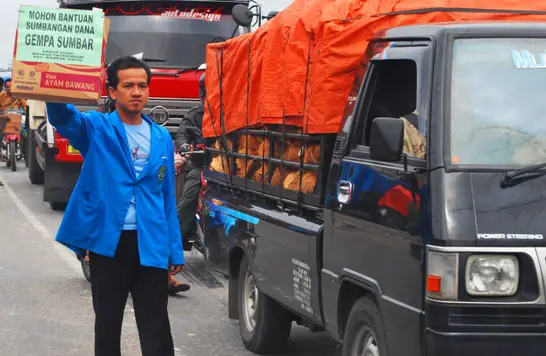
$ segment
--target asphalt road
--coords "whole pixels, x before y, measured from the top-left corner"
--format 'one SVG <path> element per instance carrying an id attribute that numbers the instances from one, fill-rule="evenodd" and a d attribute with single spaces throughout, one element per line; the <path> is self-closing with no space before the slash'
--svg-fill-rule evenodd
<path id="1" fill-rule="evenodd" d="M 27 170 L 23 167 L 16 172 L 7 169 L 4 163 L 0 163 L 0 181 L 6 185 L 0 188 L 0 355 L 21 356 L 69 356 L 93 355 L 93 312 L 91 300 L 90 286 L 82 275 L 79 263 L 71 252 L 53 241 L 62 217 L 62 213 L 52 211 L 48 205 L 42 201 L 42 186 L 34 186 L 29 183 Z M 188 265 L 181 278 L 188 280 L 192 285 L 191 291 L 179 297 L 171 297 L 169 305 L 172 329 L 178 356 L 247 356 L 253 354 L 245 350 L 240 340 L 238 323 L 227 319 L 227 284 L 225 279 L 211 271 L 198 253 L 189 253 Z M 339 346 L 324 334 L 312 334 L 305 329 L 294 326 L 289 345 L 282 355 L 321 356 L 334 356 L 339 354 Z M 131 301 L 127 305 L 123 331 L 122 354 L 128 356 L 141 356 Z"/>

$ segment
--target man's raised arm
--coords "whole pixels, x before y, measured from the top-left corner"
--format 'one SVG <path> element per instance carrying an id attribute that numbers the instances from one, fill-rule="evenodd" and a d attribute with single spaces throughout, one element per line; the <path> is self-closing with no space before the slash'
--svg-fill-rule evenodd
<path id="1" fill-rule="evenodd" d="M 48 120 L 56 129 L 60 135 L 68 139 L 71 145 L 83 153 L 87 152 L 89 147 L 90 139 L 93 129 L 92 122 L 89 114 L 84 114 L 79 111 L 72 104 L 50 103 L 46 103 Z"/>

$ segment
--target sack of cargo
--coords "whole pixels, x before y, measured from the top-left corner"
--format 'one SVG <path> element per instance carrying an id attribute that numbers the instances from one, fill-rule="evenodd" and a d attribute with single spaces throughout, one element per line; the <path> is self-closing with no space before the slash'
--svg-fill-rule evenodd
<path id="1" fill-rule="evenodd" d="M 358 0 L 295 0 L 290 6 L 254 33 L 221 43 L 209 44 L 207 50 L 207 68 L 212 70 L 207 77 L 207 104 L 203 124 L 204 137 L 215 137 L 247 127 L 258 127 L 268 124 L 284 124 L 301 127 L 304 133 L 315 134 L 337 133 L 340 128 L 344 109 L 359 66 L 365 58 L 369 40 L 377 34 L 390 28 L 409 25 L 444 22 L 485 21 L 546 21 L 546 0 L 527 2 L 508 0 L 399 0 L 362 1 Z"/>
<path id="2" fill-rule="evenodd" d="M 22 98 L 53 102 L 59 102 L 79 104 L 90 104 L 100 102 L 100 92 L 104 73 L 103 69 L 109 24 L 102 11 L 44 8 L 46 7 L 22 6 L 20 10 L 14 52 L 12 82 L 12 91 L 14 95 Z"/>

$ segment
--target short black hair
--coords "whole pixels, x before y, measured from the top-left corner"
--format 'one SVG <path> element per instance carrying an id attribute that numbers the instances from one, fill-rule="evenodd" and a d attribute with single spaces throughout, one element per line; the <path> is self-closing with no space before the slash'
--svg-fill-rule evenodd
<path id="1" fill-rule="evenodd" d="M 13 81 L 12 80 L 11 78 L 7 78 L 4 82 L 4 84 L 6 84 Z"/>
<path id="2" fill-rule="evenodd" d="M 107 69 L 107 79 L 108 85 L 116 89 L 119 84 L 119 79 L 118 72 L 122 70 L 133 69 L 145 69 L 148 79 L 148 84 L 150 83 L 152 75 L 150 67 L 143 61 L 134 57 L 130 56 L 124 56 L 118 58 L 110 63 Z"/>

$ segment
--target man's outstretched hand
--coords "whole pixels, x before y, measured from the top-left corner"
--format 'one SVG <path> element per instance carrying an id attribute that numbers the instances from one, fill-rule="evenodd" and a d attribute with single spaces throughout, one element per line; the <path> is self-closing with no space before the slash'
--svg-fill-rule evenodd
<path id="1" fill-rule="evenodd" d="M 171 265 L 169 269 L 170 269 L 170 274 L 173 276 L 178 274 L 182 271 L 183 267 L 183 265 Z"/>

